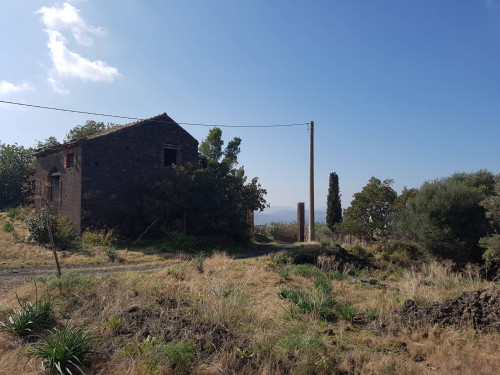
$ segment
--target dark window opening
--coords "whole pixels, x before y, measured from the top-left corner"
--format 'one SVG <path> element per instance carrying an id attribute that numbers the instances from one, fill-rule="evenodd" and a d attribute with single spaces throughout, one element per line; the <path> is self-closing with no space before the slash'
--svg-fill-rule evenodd
<path id="1" fill-rule="evenodd" d="M 171 148 L 164 148 L 164 166 L 170 166 L 173 164 L 177 164 L 177 149 Z"/>
<path id="2" fill-rule="evenodd" d="M 60 176 L 58 175 L 51 175 L 50 182 L 50 201 L 55 203 L 59 203 L 60 191 Z"/>
<path id="3" fill-rule="evenodd" d="M 75 154 L 73 153 L 66 153 L 65 156 L 65 168 L 70 168 L 74 166 L 75 164 Z"/>

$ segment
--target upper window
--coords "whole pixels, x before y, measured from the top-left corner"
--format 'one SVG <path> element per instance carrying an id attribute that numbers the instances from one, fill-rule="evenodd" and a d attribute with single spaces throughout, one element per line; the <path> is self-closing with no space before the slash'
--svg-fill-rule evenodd
<path id="1" fill-rule="evenodd" d="M 177 148 L 169 147 L 165 148 L 164 149 L 164 166 L 170 166 L 173 164 L 177 164 L 177 152 L 178 152 Z"/>
<path id="2" fill-rule="evenodd" d="M 64 167 L 66 168 L 70 168 L 75 166 L 76 164 L 76 151 L 75 149 L 71 149 L 69 150 L 65 150 L 64 159 Z"/>

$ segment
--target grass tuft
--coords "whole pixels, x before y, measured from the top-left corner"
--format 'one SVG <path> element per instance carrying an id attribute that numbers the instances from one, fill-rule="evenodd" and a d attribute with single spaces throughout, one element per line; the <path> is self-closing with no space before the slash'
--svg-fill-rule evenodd
<path id="1" fill-rule="evenodd" d="M 57 328 L 53 329 L 47 337 L 40 340 L 38 345 L 27 352 L 28 357 L 41 359 L 43 369 L 47 368 L 62 375 L 67 374 L 73 374 L 76 369 L 84 375 L 82 362 L 83 358 L 93 350 L 95 343 L 95 338 L 88 333 L 84 327 L 78 326 L 67 326 L 61 329 Z"/>
<path id="2" fill-rule="evenodd" d="M 23 338 L 28 338 L 36 335 L 44 330 L 51 328 L 54 324 L 53 311 L 54 301 L 49 297 L 45 297 L 33 303 L 18 299 L 18 302 L 21 308 L 18 310 L 14 310 L 13 314 L 8 317 L 8 323 L 0 322 L 0 330 L 9 332 Z"/>

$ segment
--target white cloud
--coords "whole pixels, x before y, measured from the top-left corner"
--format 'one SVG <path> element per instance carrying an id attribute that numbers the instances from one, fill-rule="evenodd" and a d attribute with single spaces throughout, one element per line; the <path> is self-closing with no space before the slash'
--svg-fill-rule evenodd
<path id="1" fill-rule="evenodd" d="M 21 92 L 34 90 L 34 87 L 28 82 L 24 81 L 17 85 L 10 82 L 4 81 L 0 81 L 0 94 L 5 95 L 7 95 L 11 93 L 19 93 Z"/>
<path id="2" fill-rule="evenodd" d="M 77 42 L 83 45 L 88 46 L 92 45 L 93 39 L 88 35 L 102 36 L 106 34 L 105 28 L 99 27 L 94 27 L 89 25 L 80 17 L 78 9 L 68 3 L 64 3 L 61 7 L 43 7 L 36 12 L 38 14 L 42 14 L 42 21 L 49 30 L 63 31 L 64 30 L 71 30 L 73 36 Z"/>
<path id="3" fill-rule="evenodd" d="M 67 95 L 71 92 L 64 86 L 62 81 L 66 79 L 78 79 L 83 81 L 102 82 L 112 82 L 117 78 L 121 76 L 117 68 L 111 66 L 101 60 L 91 60 L 76 52 L 71 51 L 67 46 L 69 41 L 62 35 L 64 31 L 70 30 L 73 36 L 78 43 L 88 47 L 92 45 L 93 40 L 90 36 L 102 36 L 106 34 L 104 28 L 90 26 L 79 16 L 79 10 L 72 5 L 66 2 L 61 7 L 44 7 L 35 12 L 42 15 L 41 19 L 45 26 L 49 39 L 47 45 L 49 49 L 53 66 L 48 78 L 48 82 L 54 91 L 60 94 Z"/>
<path id="4" fill-rule="evenodd" d="M 70 51 L 66 46 L 66 40 L 58 31 L 48 30 L 49 38 L 47 45 L 49 48 L 52 61 L 54 65 L 54 69 L 53 73 L 62 78 L 77 78 L 85 81 L 104 82 L 113 82 L 115 78 L 121 76 L 117 69 L 100 60 L 92 61 L 84 57 L 77 53 Z"/>

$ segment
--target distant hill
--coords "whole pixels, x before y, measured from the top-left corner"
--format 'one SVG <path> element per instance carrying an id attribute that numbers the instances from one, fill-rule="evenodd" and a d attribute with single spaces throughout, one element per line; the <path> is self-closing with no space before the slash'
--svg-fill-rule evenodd
<path id="1" fill-rule="evenodd" d="M 297 209 L 290 207 L 275 207 L 266 209 L 260 213 L 256 212 L 255 215 L 254 222 L 256 225 L 260 225 L 273 222 L 283 222 L 288 223 L 297 221 Z M 324 223 L 326 222 L 326 208 L 322 208 L 318 209 L 315 209 L 315 222 Z M 309 212 L 305 209 L 306 224 L 308 224 Z"/>

